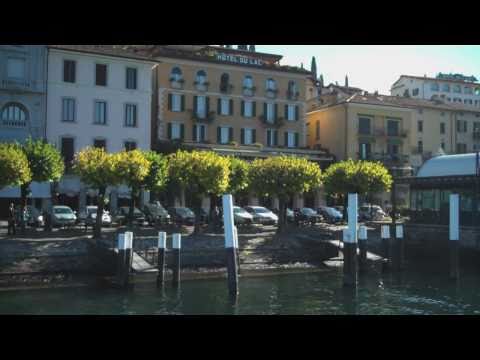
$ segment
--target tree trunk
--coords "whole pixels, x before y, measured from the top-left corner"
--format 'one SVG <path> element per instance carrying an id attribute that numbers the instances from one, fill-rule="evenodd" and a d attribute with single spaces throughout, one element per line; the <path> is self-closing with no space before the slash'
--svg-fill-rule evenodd
<path id="1" fill-rule="evenodd" d="M 285 232 L 286 228 L 287 228 L 286 219 L 286 200 L 283 198 L 279 197 L 279 217 L 277 231 L 278 234 Z"/>
<path id="2" fill-rule="evenodd" d="M 131 193 L 130 205 L 129 209 L 128 222 L 129 226 L 131 227 L 133 223 L 133 219 L 135 203 L 135 197 L 137 193 L 137 189 L 133 187 L 132 186 Z"/>
<path id="3" fill-rule="evenodd" d="M 94 239 L 101 239 L 101 234 L 102 220 L 103 214 L 104 200 L 106 189 L 107 188 L 100 188 L 99 191 L 98 199 L 98 203 L 96 219 L 94 231 Z"/>
<path id="4" fill-rule="evenodd" d="M 348 193 L 347 193 L 345 194 L 344 195 L 343 203 L 344 205 L 343 214 L 343 218 L 345 222 L 348 222 Z"/>
<path id="5" fill-rule="evenodd" d="M 215 207 L 217 202 L 216 200 L 216 196 L 212 194 L 210 194 L 210 201 L 209 220 L 209 228 L 212 229 L 217 229 L 218 227 L 218 219 L 215 212 Z"/>
<path id="6" fill-rule="evenodd" d="M 22 235 L 23 233 L 24 235 L 26 226 L 24 217 L 24 213 L 27 206 L 27 194 L 30 186 L 30 182 L 25 184 L 21 185 L 21 196 L 20 217 L 20 224 Z"/>

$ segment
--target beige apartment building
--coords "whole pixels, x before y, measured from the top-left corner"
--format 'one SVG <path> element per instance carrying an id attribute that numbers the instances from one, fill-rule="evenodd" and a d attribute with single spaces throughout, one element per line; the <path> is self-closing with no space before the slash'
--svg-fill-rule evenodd
<path id="1" fill-rule="evenodd" d="M 333 158 L 324 151 L 308 149 L 307 140 L 306 111 L 307 81 L 311 72 L 301 68 L 280 65 L 281 55 L 269 54 L 215 46 L 153 46 L 142 50 L 159 62 L 154 76 L 156 83 L 157 95 L 154 101 L 152 127 L 152 146 L 160 151 L 163 147 L 173 143 L 179 143 L 192 148 L 210 150 L 226 155 L 233 155 L 247 159 L 285 154 L 305 157 L 325 167 Z M 276 199 L 257 199 L 252 196 L 248 201 L 250 204 L 260 203 L 274 208 L 278 205 Z M 302 197 L 298 197 L 291 206 L 302 207 L 304 202 Z M 319 200 L 311 199 L 306 201 L 313 207 Z"/>

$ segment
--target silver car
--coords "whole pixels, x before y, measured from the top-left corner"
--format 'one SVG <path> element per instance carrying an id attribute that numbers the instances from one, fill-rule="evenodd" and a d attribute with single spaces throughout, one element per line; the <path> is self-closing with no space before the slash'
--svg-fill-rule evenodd
<path id="1" fill-rule="evenodd" d="M 77 218 L 75 214 L 70 207 L 66 206 L 53 206 L 53 210 L 52 223 L 53 226 L 71 226 L 76 224 Z"/>

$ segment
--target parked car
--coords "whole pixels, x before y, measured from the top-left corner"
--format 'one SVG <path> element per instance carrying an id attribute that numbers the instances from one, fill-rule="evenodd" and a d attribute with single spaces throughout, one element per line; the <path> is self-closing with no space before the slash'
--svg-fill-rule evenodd
<path id="1" fill-rule="evenodd" d="M 168 211 L 171 216 L 172 220 L 175 224 L 190 225 L 194 225 L 195 223 L 195 214 L 191 209 L 184 207 L 171 207 L 167 209 L 169 210 Z"/>
<path id="2" fill-rule="evenodd" d="M 321 222 L 323 219 L 321 215 L 320 215 L 314 210 L 311 208 L 305 207 L 300 209 L 299 213 L 300 219 L 300 221 L 306 222 L 311 224 L 315 224 Z"/>
<path id="3" fill-rule="evenodd" d="M 146 220 L 151 226 L 156 223 L 165 224 L 169 224 L 171 221 L 171 217 L 167 210 L 162 206 L 160 202 L 145 204 L 143 208 L 144 215 L 145 213 Z"/>
<path id="4" fill-rule="evenodd" d="M 209 214 L 202 208 L 194 208 L 193 211 L 196 217 L 197 217 L 200 224 L 208 224 L 209 220 Z"/>
<path id="5" fill-rule="evenodd" d="M 296 217 L 295 213 L 292 209 L 288 208 L 286 210 L 286 216 L 287 222 L 291 222 L 291 223 L 295 222 L 295 217 Z"/>
<path id="6" fill-rule="evenodd" d="M 251 214 L 244 209 L 240 207 L 236 206 L 233 207 L 234 223 L 237 225 L 249 225 L 253 223 L 253 218 L 252 214 Z"/>
<path id="7" fill-rule="evenodd" d="M 85 211 L 80 212 L 78 216 L 78 222 L 81 223 L 85 224 L 89 226 L 93 226 L 96 222 L 96 221 L 98 206 L 90 205 L 88 207 L 87 205 Z M 111 226 L 112 222 L 112 217 L 109 212 L 110 211 L 104 210 L 103 209 L 102 216 L 102 225 L 107 226 Z"/>
<path id="8" fill-rule="evenodd" d="M 335 223 L 339 222 L 343 220 L 343 214 L 339 211 L 332 207 L 322 206 L 318 208 L 317 207 L 317 212 L 321 215 L 322 215 L 325 220 L 329 223 Z"/>
<path id="9" fill-rule="evenodd" d="M 386 214 L 381 207 L 377 205 L 364 204 L 360 206 L 359 211 L 359 216 L 360 220 L 375 221 L 383 220 L 387 215 Z"/>
<path id="10" fill-rule="evenodd" d="M 130 208 L 127 206 L 124 206 L 120 207 L 115 215 L 115 221 L 119 224 L 124 225 L 128 223 L 128 219 Z M 143 225 L 144 224 L 146 219 L 144 214 L 138 208 L 134 207 L 133 218 L 133 223 L 135 223 L 139 225 Z"/>
<path id="11" fill-rule="evenodd" d="M 253 223 L 277 225 L 278 223 L 278 216 L 275 214 L 270 210 L 264 207 L 258 206 L 246 206 L 248 207 L 243 208 L 253 216 Z"/>
<path id="12" fill-rule="evenodd" d="M 77 217 L 74 212 L 70 207 L 66 206 L 53 206 L 52 223 L 53 226 L 70 226 L 75 225 L 77 221 Z"/>

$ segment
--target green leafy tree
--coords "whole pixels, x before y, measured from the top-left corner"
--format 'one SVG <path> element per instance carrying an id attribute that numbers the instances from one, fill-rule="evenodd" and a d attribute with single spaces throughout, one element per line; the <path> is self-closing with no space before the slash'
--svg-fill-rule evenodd
<path id="1" fill-rule="evenodd" d="M 1 189 L 7 186 L 21 186 L 24 184 L 31 182 L 32 176 L 27 157 L 18 144 L 4 143 L 0 143 L 0 189 Z"/>
<path id="2" fill-rule="evenodd" d="M 22 148 L 27 158 L 32 175 L 31 181 L 24 183 L 21 187 L 21 195 L 22 205 L 25 209 L 27 205 L 27 197 L 30 190 L 30 186 L 32 181 L 41 182 L 51 182 L 60 180 L 64 173 L 64 163 L 61 154 L 55 146 L 41 139 L 35 140 L 28 138 L 26 142 L 23 144 Z M 24 220 L 22 215 L 21 221 L 22 231 L 25 227 Z"/>
<path id="3" fill-rule="evenodd" d="M 317 164 L 302 158 L 290 156 L 280 156 L 254 160 L 250 169 L 250 188 L 259 196 L 277 196 L 279 200 L 279 221 L 278 232 L 280 233 L 284 231 L 286 223 L 286 203 L 297 194 L 303 194 L 321 186 L 321 169 Z"/>
<path id="4" fill-rule="evenodd" d="M 150 166 L 148 174 L 144 180 L 144 185 L 146 190 L 153 191 L 159 191 L 164 188 L 167 181 L 168 175 L 168 163 L 166 157 L 153 151 L 148 151 L 144 152 L 145 158 L 150 162 Z"/>
<path id="5" fill-rule="evenodd" d="M 80 178 L 82 182 L 93 188 L 98 190 L 98 204 L 96 220 L 94 232 L 94 238 L 101 238 L 101 230 L 103 210 L 105 203 L 105 194 L 108 186 L 114 186 L 118 184 L 120 180 L 118 176 L 116 167 L 117 155 L 106 153 L 104 149 L 102 148 L 87 147 L 76 154 L 74 162 L 73 170 Z"/>
<path id="6" fill-rule="evenodd" d="M 176 153 L 169 155 L 169 177 L 179 185 L 181 193 L 188 189 L 188 191 L 195 194 L 199 197 L 202 195 L 209 195 L 211 200 L 210 213 L 210 217 L 213 218 L 213 211 L 217 197 L 222 194 L 227 190 L 229 184 L 230 168 L 230 163 L 229 159 L 210 151 L 194 151 L 190 152 L 184 151 L 177 151 Z M 198 224 L 196 224 L 195 231 L 198 231 Z"/>
<path id="7" fill-rule="evenodd" d="M 147 159 L 143 151 L 136 149 L 131 151 L 123 151 L 116 154 L 116 161 L 117 175 L 131 190 L 131 196 L 128 220 L 130 225 L 132 224 L 135 204 L 135 197 L 139 195 L 140 191 L 144 185 L 146 179 L 150 172 L 151 165 L 151 161 Z"/>
<path id="8" fill-rule="evenodd" d="M 345 161 L 340 162 L 330 165 L 325 171 L 323 175 L 323 180 L 326 193 L 336 196 L 342 199 L 346 209 L 346 201 L 348 193 L 356 193 L 370 198 L 373 194 L 389 191 L 393 181 L 392 177 L 387 169 L 379 162 L 365 161 L 361 160 L 357 161 L 350 159 Z"/>
<path id="9" fill-rule="evenodd" d="M 240 195 L 244 194 L 248 191 L 249 183 L 249 174 L 250 164 L 243 160 L 233 157 L 228 157 L 230 164 L 230 169 L 229 184 L 226 192 L 235 195 Z"/>

